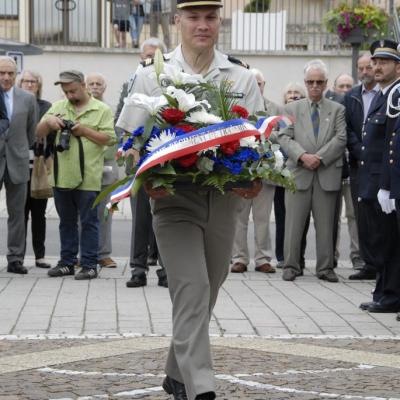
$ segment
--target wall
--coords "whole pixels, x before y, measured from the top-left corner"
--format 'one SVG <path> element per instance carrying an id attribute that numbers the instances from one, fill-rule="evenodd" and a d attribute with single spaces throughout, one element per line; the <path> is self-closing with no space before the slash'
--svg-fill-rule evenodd
<path id="1" fill-rule="evenodd" d="M 35 70 L 42 74 L 44 80 L 43 97 L 51 102 L 61 98 L 62 94 L 58 86 L 54 86 L 53 82 L 57 80 L 60 71 L 68 69 L 77 69 L 84 73 L 95 72 L 100 72 L 105 75 L 108 85 L 106 93 L 106 100 L 114 109 L 118 102 L 121 85 L 134 71 L 139 61 L 138 53 L 129 52 L 129 53 L 118 50 L 112 51 L 101 51 L 94 53 L 92 49 L 82 52 L 70 51 L 66 50 L 62 51 L 47 51 L 41 56 L 25 56 L 24 61 L 24 68 Z M 320 55 L 316 54 L 306 54 L 290 52 L 277 53 L 260 55 L 235 55 L 239 58 L 262 71 L 267 79 L 265 96 L 276 102 L 281 103 L 283 89 L 287 83 L 292 81 L 303 82 L 303 67 L 306 62 L 315 58 L 320 58 L 327 63 L 329 70 L 329 78 L 328 87 L 339 73 L 346 72 L 351 73 L 351 54 L 347 52 Z"/>

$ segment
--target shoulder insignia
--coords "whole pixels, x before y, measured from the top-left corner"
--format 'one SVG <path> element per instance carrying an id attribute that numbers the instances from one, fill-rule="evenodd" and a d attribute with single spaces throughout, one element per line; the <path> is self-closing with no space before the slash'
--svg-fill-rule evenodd
<path id="1" fill-rule="evenodd" d="M 241 66 L 247 69 L 251 68 L 250 67 L 249 64 L 246 63 L 230 55 L 228 55 L 228 60 L 233 63 Z"/>
<path id="2" fill-rule="evenodd" d="M 148 58 L 144 60 L 139 63 L 144 67 L 146 67 L 154 64 L 154 58 Z M 164 61 L 169 61 L 170 58 L 165 56 L 164 54 L 163 57 Z"/>

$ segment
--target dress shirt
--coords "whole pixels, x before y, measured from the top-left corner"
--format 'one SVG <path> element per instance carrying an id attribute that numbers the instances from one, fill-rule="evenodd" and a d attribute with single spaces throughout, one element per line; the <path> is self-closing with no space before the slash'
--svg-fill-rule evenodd
<path id="1" fill-rule="evenodd" d="M 6 91 L 4 91 L 4 100 L 7 110 L 8 118 L 10 121 L 13 113 L 13 103 L 14 93 L 14 89 L 13 86 L 10 90 Z"/>
<path id="2" fill-rule="evenodd" d="M 372 101 L 376 94 L 380 89 L 379 85 L 377 83 L 374 88 L 370 90 L 367 90 L 363 83 L 361 92 L 362 94 L 363 107 L 364 123 L 365 121 Z"/>

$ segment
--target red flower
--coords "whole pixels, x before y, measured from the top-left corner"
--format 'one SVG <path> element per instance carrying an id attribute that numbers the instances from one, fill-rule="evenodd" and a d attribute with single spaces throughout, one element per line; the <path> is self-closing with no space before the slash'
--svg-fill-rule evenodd
<path id="1" fill-rule="evenodd" d="M 193 153 L 176 159 L 178 163 L 181 167 L 188 168 L 192 166 L 197 162 L 198 158 L 198 157 L 197 153 Z"/>
<path id="2" fill-rule="evenodd" d="M 161 116 L 169 123 L 173 125 L 177 124 L 183 120 L 185 116 L 184 112 L 178 109 L 174 108 L 168 108 L 163 111 L 162 110 Z"/>
<path id="3" fill-rule="evenodd" d="M 233 142 L 222 143 L 220 147 L 223 154 L 230 156 L 234 154 L 240 146 L 240 142 L 238 141 L 231 141 Z"/>
<path id="4" fill-rule="evenodd" d="M 249 112 L 243 107 L 238 105 L 234 105 L 231 109 L 232 112 L 237 114 L 241 117 L 247 119 L 249 115 Z"/>
<path id="5" fill-rule="evenodd" d="M 180 125 L 176 127 L 176 128 L 180 129 L 186 133 L 192 132 L 193 131 L 197 129 L 195 128 L 194 127 L 190 125 L 184 124 L 185 125 Z"/>

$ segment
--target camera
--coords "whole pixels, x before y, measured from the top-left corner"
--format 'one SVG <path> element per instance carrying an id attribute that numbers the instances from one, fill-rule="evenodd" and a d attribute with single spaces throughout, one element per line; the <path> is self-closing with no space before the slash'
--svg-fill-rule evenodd
<path id="1" fill-rule="evenodd" d="M 62 121 L 64 125 L 60 133 L 60 138 L 59 142 L 56 147 L 57 152 L 62 152 L 65 150 L 69 150 L 70 146 L 70 138 L 72 134 L 72 129 L 75 124 L 76 123 L 70 120 L 65 120 L 63 119 Z"/>

